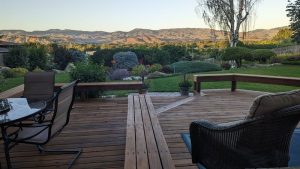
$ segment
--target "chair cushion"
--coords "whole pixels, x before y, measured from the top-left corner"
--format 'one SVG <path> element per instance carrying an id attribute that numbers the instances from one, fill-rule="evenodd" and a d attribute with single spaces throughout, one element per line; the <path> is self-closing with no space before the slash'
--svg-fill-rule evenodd
<path id="1" fill-rule="evenodd" d="M 268 94 L 259 96 L 256 98 L 255 99 L 251 107 L 247 118 L 253 118 L 259 116 L 265 115 L 272 112 L 277 111 L 281 109 L 293 106 L 300 104 L 300 90 L 293 90 L 295 91 L 284 92 L 272 94 Z"/>

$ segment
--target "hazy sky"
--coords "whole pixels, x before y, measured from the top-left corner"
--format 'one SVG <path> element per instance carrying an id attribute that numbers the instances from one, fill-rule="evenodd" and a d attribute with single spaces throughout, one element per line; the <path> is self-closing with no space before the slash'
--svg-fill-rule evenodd
<path id="1" fill-rule="evenodd" d="M 59 29 L 70 29 L 96 31 L 128 31 L 137 28 L 155 29 L 174 28 L 202 28 L 207 27 L 199 16 L 195 13 L 196 0 L 0 0 L 0 29 L 23 29 L 29 31 L 36 30 Z M 253 28 L 270 28 L 282 26 L 286 26 L 290 23 L 286 15 L 285 9 L 287 4 L 287 0 L 262 0 L 258 6 L 256 12 L 256 20 Z"/>

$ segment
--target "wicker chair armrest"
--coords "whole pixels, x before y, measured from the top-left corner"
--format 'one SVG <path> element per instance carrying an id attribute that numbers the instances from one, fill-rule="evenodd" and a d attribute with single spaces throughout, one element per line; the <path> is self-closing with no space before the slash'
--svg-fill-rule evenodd
<path id="1" fill-rule="evenodd" d="M 203 130 L 207 129 L 208 130 L 223 131 L 225 132 L 227 130 L 233 130 L 237 129 L 238 131 L 239 126 L 244 126 L 242 125 L 250 122 L 254 120 L 251 119 L 247 120 L 242 119 L 244 120 L 240 120 L 224 123 L 222 123 L 218 124 L 214 123 L 204 120 L 195 121 L 191 123 L 191 127 L 202 128 Z"/>
<path id="2" fill-rule="evenodd" d="M 239 152 L 236 151 L 236 147 L 238 140 L 244 129 L 252 120 L 242 120 L 228 123 L 220 124 L 216 124 L 206 121 L 202 120 L 200 121 L 196 121 L 191 123 L 190 128 L 190 132 L 192 147 L 192 161 L 195 163 L 201 163 L 205 165 L 208 161 L 215 160 L 220 160 L 224 159 L 224 156 L 231 156 L 234 160 L 234 158 L 239 157 Z"/>

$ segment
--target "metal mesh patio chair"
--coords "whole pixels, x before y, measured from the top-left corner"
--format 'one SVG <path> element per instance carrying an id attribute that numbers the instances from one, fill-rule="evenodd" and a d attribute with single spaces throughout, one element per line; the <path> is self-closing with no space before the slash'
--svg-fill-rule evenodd
<path id="1" fill-rule="evenodd" d="M 55 72 L 28 72 L 24 77 L 24 90 L 23 97 L 33 101 L 39 101 L 43 100 L 46 101 L 51 100 L 54 94 Z"/>
<path id="2" fill-rule="evenodd" d="M 196 121 L 191 123 L 190 128 L 190 134 L 192 146 L 192 159 L 193 163 L 200 163 L 208 169 L 233 169 L 256 168 L 261 168 L 284 167 L 288 166 L 289 158 L 289 149 L 291 137 L 300 119 L 300 107 L 299 100 L 293 100 L 300 96 L 299 92 L 294 92 L 292 98 L 289 93 L 283 100 L 288 106 L 275 111 L 270 105 L 276 106 L 281 103 L 272 102 L 268 102 L 274 98 L 267 96 L 263 98 L 268 101 L 261 101 L 261 98 L 257 103 L 255 111 L 259 110 L 271 110 L 264 113 L 257 113 L 260 115 L 249 117 L 243 120 L 225 124 L 215 124 L 205 121 Z M 260 106 L 269 106 L 265 109 Z M 281 93 L 276 99 L 282 97 Z M 260 108 L 257 107 L 258 104 Z"/>
<path id="3" fill-rule="evenodd" d="M 54 95 L 55 73 L 53 72 L 28 72 L 24 77 L 24 88 L 23 97 L 27 98 L 30 102 L 41 101 L 46 101 L 48 105 L 47 109 L 41 113 L 35 116 L 34 119 L 36 121 L 42 121 L 46 118 L 46 114 L 52 111 L 53 111 L 53 104 L 49 103 L 51 102 Z"/>
<path id="4" fill-rule="evenodd" d="M 81 149 L 67 150 L 45 150 L 42 146 L 48 143 L 51 139 L 62 131 L 64 127 L 68 124 L 72 107 L 74 100 L 74 93 L 75 87 L 79 81 L 75 81 L 63 87 L 56 94 L 54 98 L 54 109 L 53 114 L 51 120 L 44 120 L 43 122 L 28 124 L 29 123 L 23 124 L 18 124 L 11 127 L 19 127 L 22 129 L 15 136 L 10 138 L 10 142 L 13 143 L 9 148 L 10 150 L 14 145 L 22 143 L 28 144 L 32 144 L 36 145 L 38 149 L 41 153 L 43 152 L 60 153 L 65 154 L 63 153 L 68 153 L 76 154 L 70 163 L 68 168 L 70 168 L 78 157 L 79 157 L 81 153 Z"/>

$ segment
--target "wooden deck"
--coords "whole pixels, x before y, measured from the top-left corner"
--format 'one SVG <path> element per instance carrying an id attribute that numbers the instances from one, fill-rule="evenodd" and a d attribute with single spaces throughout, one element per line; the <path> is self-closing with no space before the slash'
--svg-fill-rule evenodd
<path id="1" fill-rule="evenodd" d="M 196 120 L 203 119 L 218 123 L 231 121 L 244 118 L 247 113 L 250 106 L 252 102 L 255 97 L 261 94 L 257 92 L 246 92 L 244 91 L 230 92 L 230 90 L 224 91 L 223 89 L 218 91 L 203 91 L 207 96 L 198 96 L 192 101 L 167 111 L 160 114 L 159 115 L 160 124 L 164 133 L 166 140 L 168 144 L 171 155 L 177 169 L 198 169 L 191 161 L 191 156 L 185 144 L 182 139 L 180 133 L 189 133 L 189 126 L 191 122 Z M 177 100 L 176 98 L 172 98 L 152 97 L 152 101 L 156 108 L 158 108 L 163 105 L 168 104 Z"/>
<path id="2" fill-rule="evenodd" d="M 95 101 L 90 100 L 88 101 L 75 103 L 71 116 L 69 125 L 64 129 L 62 133 L 52 140 L 49 143 L 47 147 L 52 148 L 72 148 L 81 147 L 83 148 L 83 152 L 73 168 L 76 169 L 94 169 L 123 168 L 125 155 L 124 154 L 126 138 L 127 99 L 128 98 L 117 98 L 119 99 Z M 71 155 L 51 155 L 47 154 L 40 156 L 35 146 L 21 144 L 13 148 L 11 152 L 13 167 L 17 169 L 29 168 L 54 169 L 52 168 L 61 169 L 65 169 L 69 160 L 71 159 Z M 2 164 L 2 168 L 6 168 L 4 158 L 2 144 L 0 150 L 0 159 Z"/>
<path id="3" fill-rule="evenodd" d="M 117 98 L 106 100 L 90 100 L 83 102 L 76 102 L 71 115 L 71 120 L 69 124 L 61 134 L 49 142 L 49 148 L 68 148 L 83 147 L 83 153 L 74 166 L 74 169 L 79 169 L 124 168 L 126 136 L 127 109 L 127 97 L 125 98 Z M 197 96 L 191 101 L 166 111 L 158 114 L 159 121 L 169 148 L 173 160 L 177 169 L 196 169 L 195 165 L 191 163 L 191 157 L 189 152 L 181 138 L 180 134 L 188 132 L 190 122 L 199 119 L 205 119 L 217 122 L 225 122 L 243 118 L 247 113 L 253 99 L 262 93 L 256 92 L 241 91 L 231 92 L 228 90 L 214 90 L 210 91 L 204 91 L 205 96 Z M 19 145 L 12 149 L 11 155 L 14 168 L 39 168 L 43 169 L 58 168 L 66 168 L 67 162 L 71 156 L 69 155 L 40 155 L 34 146 L 26 145 Z M 185 97 L 160 97 L 156 96 L 151 98 L 155 108 L 157 109 L 183 99 Z M 2 144 L 0 147 L 0 159 L 4 169 L 5 167 Z"/>

